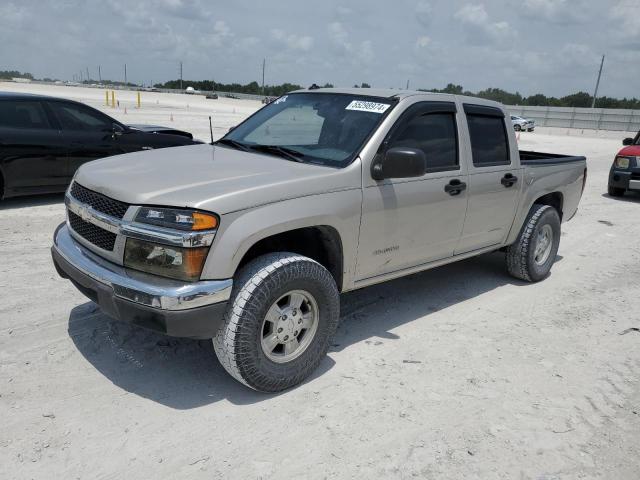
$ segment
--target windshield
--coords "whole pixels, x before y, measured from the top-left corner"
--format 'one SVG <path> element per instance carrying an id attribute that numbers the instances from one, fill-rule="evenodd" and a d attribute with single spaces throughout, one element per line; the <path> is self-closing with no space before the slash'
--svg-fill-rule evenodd
<path id="1" fill-rule="evenodd" d="M 340 94 L 318 93 L 297 93 L 283 96 L 260 110 L 221 139 L 219 144 L 232 148 L 257 151 L 282 157 L 291 160 L 340 167 L 348 165 L 357 154 L 364 143 L 395 104 L 395 100 L 385 98 Z"/>

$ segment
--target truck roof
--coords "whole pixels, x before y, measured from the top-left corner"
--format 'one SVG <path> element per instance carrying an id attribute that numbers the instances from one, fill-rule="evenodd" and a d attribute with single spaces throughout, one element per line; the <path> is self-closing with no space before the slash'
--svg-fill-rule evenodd
<path id="1" fill-rule="evenodd" d="M 423 96 L 437 97 L 439 96 L 451 98 L 458 98 L 463 101 L 468 101 L 477 104 L 495 106 L 499 108 L 504 108 L 501 103 L 477 97 L 424 91 L 393 89 L 365 88 L 320 88 L 316 89 L 301 89 L 290 93 L 331 93 L 368 96 L 383 98 L 392 98 L 401 100 L 408 97 L 420 95 Z"/>

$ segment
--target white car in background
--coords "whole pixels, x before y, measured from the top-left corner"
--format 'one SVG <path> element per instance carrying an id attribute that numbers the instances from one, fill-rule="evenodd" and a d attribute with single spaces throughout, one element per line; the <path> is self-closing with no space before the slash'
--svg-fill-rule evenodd
<path id="1" fill-rule="evenodd" d="M 515 131 L 527 131 L 531 132 L 534 131 L 535 125 L 535 120 L 526 119 L 522 117 L 511 115 L 511 120 Z"/>

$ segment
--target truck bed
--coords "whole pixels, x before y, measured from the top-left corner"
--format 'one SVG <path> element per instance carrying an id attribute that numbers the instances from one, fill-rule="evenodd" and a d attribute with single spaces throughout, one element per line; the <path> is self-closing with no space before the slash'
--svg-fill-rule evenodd
<path id="1" fill-rule="evenodd" d="M 573 156 L 557 154 L 528 151 L 523 151 L 519 151 L 521 165 L 531 165 L 529 166 L 569 163 L 586 161 L 586 157 L 582 156 Z"/>

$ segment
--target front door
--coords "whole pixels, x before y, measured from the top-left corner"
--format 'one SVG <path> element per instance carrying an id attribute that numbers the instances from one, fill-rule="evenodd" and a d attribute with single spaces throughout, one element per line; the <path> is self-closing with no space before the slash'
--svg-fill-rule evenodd
<path id="1" fill-rule="evenodd" d="M 452 256 L 462 231 L 467 206 L 466 167 L 460 162 L 456 108 L 454 102 L 420 102 L 411 106 L 396 123 L 383 143 L 377 155 L 384 155 L 387 149 L 400 146 L 421 149 L 427 158 L 427 173 L 420 178 L 388 179 L 378 182 L 372 182 L 369 172 L 365 172 L 362 217 L 357 266 L 357 279 L 362 280 Z"/>
<path id="2" fill-rule="evenodd" d="M 459 254 L 500 244 L 504 241 L 511 227 L 520 196 L 520 190 L 523 183 L 521 172 L 515 161 L 517 151 L 511 151 L 507 129 L 512 127 L 508 116 L 506 122 L 503 112 L 498 108 L 475 105 L 464 105 L 471 144 L 470 158 L 467 163 L 469 167 L 468 186 L 469 204 L 465 223 L 461 239 L 455 253 Z"/>

